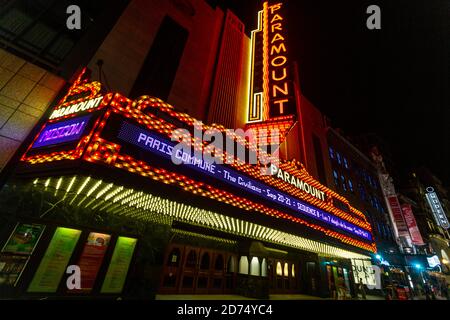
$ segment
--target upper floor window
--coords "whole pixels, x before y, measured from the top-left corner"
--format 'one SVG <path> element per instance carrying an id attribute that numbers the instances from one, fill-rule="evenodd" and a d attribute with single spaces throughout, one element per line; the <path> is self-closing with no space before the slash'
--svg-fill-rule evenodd
<path id="1" fill-rule="evenodd" d="M 348 185 L 349 189 L 353 194 L 354 191 L 353 184 L 351 179 L 348 179 Z"/>
<path id="2" fill-rule="evenodd" d="M 109 2 L 102 0 L 91 1 L 85 0 L 71 1 L 67 0 L 49 1 L 27 0 L 11 0 L 7 1 L 2 1 L 0 7 L 0 41 L 3 47 L 9 48 L 33 61 L 52 68 L 57 69 L 69 54 L 73 48 L 94 25 L 98 19 L 101 19 L 102 13 L 108 6 Z M 81 10 L 81 30 L 69 30 L 66 26 L 66 21 L 68 17 L 66 10 L 71 4 L 78 4 Z"/>
<path id="3" fill-rule="evenodd" d="M 335 158 L 334 149 L 331 147 L 329 147 L 329 155 L 331 159 L 334 159 Z"/>
<path id="4" fill-rule="evenodd" d="M 333 170 L 333 174 L 335 185 L 338 186 L 339 184 L 339 176 L 336 170 Z"/>
<path id="5" fill-rule="evenodd" d="M 346 157 L 343 158 L 344 166 L 346 169 L 349 169 L 349 165 L 348 161 Z"/>
<path id="6" fill-rule="evenodd" d="M 341 174 L 342 186 L 344 191 L 347 191 L 346 180 L 344 176 L 342 175 Z"/>
<path id="7" fill-rule="evenodd" d="M 336 157 L 338 164 L 340 164 L 341 166 L 342 162 L 341 156 L 339 152 L 336 152 Z"/>
<path id="8" fill-rule="evenodd" d="M 364 186 L 361 184 L 359 184 L 358 187 L 361 199 L 364 201 L 366 200 L 366 192 Z"/>

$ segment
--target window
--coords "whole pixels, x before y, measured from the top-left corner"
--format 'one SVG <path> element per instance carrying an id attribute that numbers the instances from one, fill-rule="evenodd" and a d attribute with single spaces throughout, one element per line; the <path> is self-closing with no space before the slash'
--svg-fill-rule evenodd
<path id="1" fill-rule="evenodd" d="M 73 1 L 65 0 L 52 1 L 22 0 L 1 1 L 0 10 L 0 39 L 3 47 L 9 48 L 26 59 L 31 61 L 51 70 L 57 69 L 64 61 L 77 43 L 82 43 L 87 36 L 91 40 L 88 48 L 83 48 L 88 52 L 102 42 L 116 20 L 117 15 L 123 11 L 126 1 L 119 1 L 113 4 L 109 1 L 101 0 L 92 1 L 84 0 Z M 81 30 L 69 30 L 66 26 L 67 17 L 66 8 L 73 4 L 77 4 L 81 10 Z M 101 25 L 101 29 L 96 27 Z"/>
<path id="2" fill-rule="evenodd" d="M 201 260 L 200 269 L 203 270 L 208 270 L 210 267 L 210 257 L 208 253 L 204 253 Z"/>
<path id="3" fill-rule="evenodd" d="M 325 169 L 324 160 L 321 142 L 319 137 L 317 135 L 313 134 L 313 143 L 316 161 L 317 166 L 318 178 L 321 183 L 325 184 L 326 182 Z"/>
<path id="4" fill-rule="evenodd" d="M 349 169 L 349 166 L 347 158 L 344 157 L 343 159 L 344 163 L 344 167 L 347 169 Z"/>
<path id="5" fill-rule="evenodd" d="M 358 184 L 358 188 L 360 195 L 361 198 L 364 202 L 366 199 L 366 192 L 364 186 L 362 184 Z"/>
<path id="6" fill-rule="evenodd" d="M 284 265 L 284 276 L 287 277 L 289 276 L 289 270 L 288 263 L 285 262 Z"/>
<path id="7" fill-rule="evenodd" d="M 342 164 L 341 156 L 339 152 L 336 152 L 336 156 L 338 164 L 342 165 L 340 164 Z"/>
<path id="8" fill-rule="evenodd" d="M 260 266 L 258 257 L 253 257 L 251 261 L 250 268 L 250 275 L 256 276 L 260 276 Z"/>
<path id="9" fill-rule="evenodd" d="M 280 262 L 277 262 L 276 267 L 276 273 L 278 276 L 282 276 L 283 274 L 283 272 L 282 267 Z"/>
<path id="10" fill-rule="evenodd" d="M 261 276 L 266 277 L 267 277 L 267 262 L 265 258 L 264 258 L 261 264 Z"/>
<path id="11" fill-rule="evenodd" d="M 224 269 L 224 260 L 222 255 L 220 254 L 216 257 L 215 266 L 215 270 L 218 270 L 219 271 Z"/>
<path id="12" fill-rule="evenodd" d="M 186 263 L 186 267 L 189 268 L 195 268 L 197 264 L 197 256 L 195 251 L 193 250 L 191 250 L 188 255 Z"/>
<path id="13" fill-rule="evenodd" d="M 353 194 L 354 191 L 353 184 L 351 179 L 348 179 L 348 185 L 349 189 Z"/>
<path id="14" fill-rule="evenodd" d="M 331 159 L 335 159 L 334 149 L 331 147 L 329 147 L 329 155 Z"/>
<path id="15" fill-rule="evenodd" d="M 346 180 L 344 176 L 342 175 L 341 174 L 342 186 L 344 191 L 347 191 Z"/>
<path id="16" fill-rule="evenodd" d="M 239 273 L 242 274 L 248 274 L 249 269 L 249 265 L 247 256 L 241 256 L 239 263 Z"/>
<path id="17" fill-rule="evenodd" d="M 143 94 L 149 94 L 157 97 L 163 100 L 167 100 L 169 96 L 189 34 L 188 31 L 171 18 L 166 16 L 162 23 L 151 48 L 131 91 L 130 96 L 135 98 Z"/>
<path id="18" fill-rule="evenodd" d="M 230 256 L 228 260 L 227 267 L 227 272 L 230 273 L 234 273 L 236 270 L 235 264 L 236 266 L 235 258 L 234 256 Z"/>
<path id="19" fill-rule="evenodd" d="M 179 265 L 181 253 L 179 249 L 178 248 L 174 248 L 170 254 L 167 261 L 167 266 L 176 267 L 180 266 Z"/>
<path id="20" fill-rule="evenodd" d="M 339 178 L 338 174 L 336 170 L 334 170 L 333 173 L 335 185 L 338 186 L 339 184 Z"/>

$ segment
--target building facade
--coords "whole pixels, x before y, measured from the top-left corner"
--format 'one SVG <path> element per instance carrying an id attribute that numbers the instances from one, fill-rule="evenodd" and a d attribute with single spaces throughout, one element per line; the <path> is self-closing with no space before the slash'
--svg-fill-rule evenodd
<path id="1" fill-rule="evenodd" d="M 295 69 L 288 56 L 284 3 L 265 2 L 259 14 L 260 22 L 249 41 L 243 32 L 243 26 L 234 15 L 204 1 L 149 1 L 133 0 L 115 8 L 117 16 L 96 46 L 89 47 L 90 56 L 83 58 L 90 71 L 68 74 L 70 81 L 23 144 L 13 176 L 2 189 L 1 259 L 4 264 L 1 274 L 4 293 L 13 297 L 72 296 L 132 297 L 153 298 L 159 294 L 200 293 L 235 293 L 247 296 L 265 298 L 274 293 L 302 293 L 324 296 L 332 295 L 332 287 L 340 284 L 353 294 L 355 282 L 362 277 L 368 283 L 376 285 L 370 270 L 371 256 L 377 250 L 369 219 L 343 196 L 323 184 L 322 167 L 310 164 L 317 171 L 311 175 L 301 159 L 286 156 L 299 151 L 288 135 L 302 129 L 301 97 L 295 77 Z M 187 151 L 179 153 L 170 137 L 177 127 L 192 132 L 215 129 L 248 155 L 269 156 L 279 148 L 285 156 L 270 169 L 272 175 L 264 175 L 261 164 L 241 161 L 231 154 L 231 163 L 211 165 Z M 239 126 L 241 113 L 245 114 L 243 125 L 257 133 L 257 146 L 218 124 L 199 128 L 196 120 L 214 123 L 221 119 L 226 108 L 225 126 Z M 66 286 L 66 268 L 71 265 L 80 266 L 83 275 L 81 289 L 72 290 Z M 194 136 L 191 147 L 204 155 L 206 146 Z M 60 63 L 80 71 L 82 63 L 68 63 L 69 57 Z M 175 166 L 172 155 L 182 162 Z M 68 56 L 77 53 L 75 44 Z"/>

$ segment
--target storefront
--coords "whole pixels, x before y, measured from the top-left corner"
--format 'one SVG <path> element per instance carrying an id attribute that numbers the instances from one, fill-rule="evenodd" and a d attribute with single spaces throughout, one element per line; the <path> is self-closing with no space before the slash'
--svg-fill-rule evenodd
<path id="1" fill-rule="evenodd" d="M 0 235 L 3 246 L 0 259 L 18 259 L 15 281 L 8 281 L 14 295 L 35 297 L 44 295 L 69 296 L 77 295 L 151 297 L 156 294 L 204 294 L 233 293 L 262 298 L 279 293 L 304 293 L 329 297 L 330 283 L 341 277 L 349 293 L 354 289 L 354 278 L 351 259 L 370 261 L 370 255 L 376 252 L 370 225 L 363 214 L 351 206 L 346 199 L 314 180 L 297 161 L 280 161 L 273 175 L 265 175 L 260 164 L 244 163 L 235 157 L 230 162 L 214 164 L 203 161 L 201 157 L 209 145 L 195 136 L 197 121 L 186 114 L 180 113 L 159 99 L 146 96 L 134 101 L 117 94 L 103 92 L 99 83 L 89 83 L 82 75 L 55 109 L 22 158 L 14 178 L 1 192 L 5 207 L 16 207 Z M 205 127 L 200 130 L 216 129 L 249 155 L 260 155 L 262 151 L 241 137 L 217 127 Z M 82 275 L 89 274 L 88 280 L 82 280 L 81 289 L 67 291 L 66 286 L 70 277 L 67 266 L 80 266 Z M 10 236 L 16 232 L 15 242 L 32 235 L 33 248 L 19 253 L 9 249 Z M 178 138 L 189 139 L 192 152 L 180 151 L 170 135 L 179 128 L 186 130 Z M 14 277 L 13 271 L 3 268 L 3 278 Z M 56 265 L 51 255 L 64 256 Z M 181 161 L 175 165 L 174 157 Z M 32 231 L 18 232 L 25 228 Z"/>

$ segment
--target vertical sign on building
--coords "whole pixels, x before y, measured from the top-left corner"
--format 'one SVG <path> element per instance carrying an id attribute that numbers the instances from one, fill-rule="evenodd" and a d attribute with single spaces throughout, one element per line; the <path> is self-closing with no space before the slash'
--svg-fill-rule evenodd
<path id="1" fill-rule="evenodd" d="M 402 212 L 410 234 L 413 244 L 418 245 L 424 245 L 423 239 L 422 237 L 415 218 L 413 213 L 411 205 L 407 204 L 405 204 L 401 206 Z"/>
<path id="2" fill-rule="evenodd" d="M 445 229 L 449 229 L 450 225 L 447 217 L 444 211 L 437 195 L 435 192 L 434 188 L 430 187 L 429 187 L 425 190 L 427 191 L 426 196 L 428 202 L 432 211 L 437 224 L 443 228 Z"/>
<path id="3" fill-rule="evenodd" d="M 266 1 L 263 5 L 263 10 L 259 12 L 258 21 L 258 28 L 252 32 L 252 68 L 250 90 L 250 105 L 248 118 L 248 122 L 259 122 L 294 115 L 296 111 L 295 104 L 295 98 L 291 76 L 288 56 L 287 35 L 287 11 L 286 4 L 280 1 Z"/>
<path id="4" fill-rule="evenodd" d="M 391 208 L 394 220 L 396 226 L 400 237 L 404 237 L 410 239 L 410 236 L 408 228 L 405 220 L 402 213 L 402 209 L 398 200 L 397 196 L 393 195 L 388 197 L 387 197 L 390 208 Z"/>

